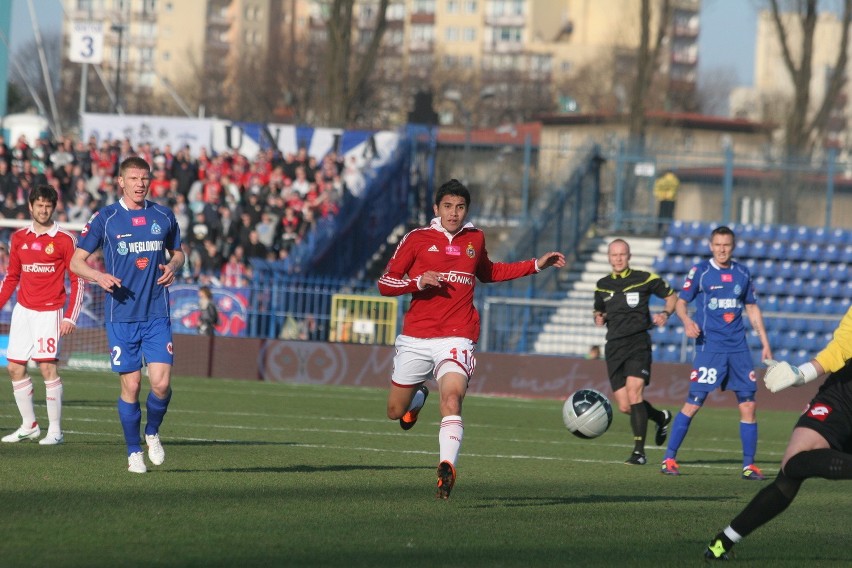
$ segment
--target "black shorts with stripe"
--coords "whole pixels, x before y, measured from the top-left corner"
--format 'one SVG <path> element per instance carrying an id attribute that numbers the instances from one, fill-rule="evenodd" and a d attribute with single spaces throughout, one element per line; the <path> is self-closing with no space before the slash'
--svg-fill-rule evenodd
<path id="1" fill-rule="evenodd" d="M 796 427 L 803 427 L 811 429 L 817 432 L 827 440 L 832 448 L 847 453 L 852 453 L 852 362 L 828 377 L 797 422 Z"/>

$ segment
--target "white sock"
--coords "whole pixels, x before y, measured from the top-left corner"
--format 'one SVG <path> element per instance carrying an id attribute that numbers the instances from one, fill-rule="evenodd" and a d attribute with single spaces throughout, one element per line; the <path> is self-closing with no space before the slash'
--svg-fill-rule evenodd
<path id="1" fill-rule="evenodd" d="M 12 381 L 13 392 L 16 403 L 22 418 L 22 427 L 31 428 L 36 421 L 33 402 L 33 390 L 31 378 L 28 376 L 19 381 Z"/>
<path id="2" fill-rule="evenodd" d="M 736 531 L 729 526 L 722 532 L 734 543 L 737 543 L 741 541 L 743 537 L 736 532 Z"/>
<path id="3" fill-rule="evenodd" d="M 445 416 L 441 422 L 439 434 L 440 457 L 439 462 L 448 461 L 455 466 L 463 437 L 463 421 L 460 415 Z"/>
<path id="4" fill-rule="evenodd" d="M 424 393 L 418 389 L 415 393 L 410 404 L 407 409 L 407 411 L 414 409 L 418 409 L 423 406 L 425 397 Z"/>
<path id="5" fill-rule="evenodd" d="M 61 434 L 61 417 L 63 390 L 63 386 L 60 376 L 54 380 L 49 382 L 45 382 L 47 412 L 49 420 L 49 424 L 48 433 Z"/>

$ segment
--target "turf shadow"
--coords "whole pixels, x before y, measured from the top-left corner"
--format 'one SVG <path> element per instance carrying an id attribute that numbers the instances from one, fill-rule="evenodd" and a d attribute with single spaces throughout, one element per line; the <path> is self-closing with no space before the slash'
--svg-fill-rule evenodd
<path id="1" fill-rule="evenodd" d="M 255 467 L 233 468 L 205 469 L 175 469 L 163 470 L 162 473 L 196 473 L 204 471 L 211 472 L 234 473 L 313 473 L 334 472 L 361 471 L 369 471 L 374 472 L 380 470 L 418 470 L 422 467 L 404 466 L 347 465 L 311 466 L 313 465 L 300 464 L 291 466 L 281 467 L 259 466 Z"/>
<path id="2" fill-rule="evenodd" d="M 625 495 L 585 495 L 583 496 L 549 497 L 516 497 L 496 498 L 494 502 L 477 505 L 472 505 L 467 508 L 480 509 L 511 508 L 589 504 L 618 503 L 616 504 L 667 502 L 672 501 L 723 502 L 729 498 L 722 496 L 697 496 L 693 497 L 675 496 L 649 496 Z"/>

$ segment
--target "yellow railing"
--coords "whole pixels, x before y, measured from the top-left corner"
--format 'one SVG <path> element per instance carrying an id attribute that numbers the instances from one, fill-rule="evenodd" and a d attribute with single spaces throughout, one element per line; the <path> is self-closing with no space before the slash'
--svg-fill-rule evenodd
<path id="1" fill-rule="evenodd" d="M 398 302 L 396 298 L 387 298 L 375 296 L 335 294 L 332 299 L 330 322 L 329 340 L 335 342 L 387 345 L 393 345 L 397 334 L 397 324 Z"/>

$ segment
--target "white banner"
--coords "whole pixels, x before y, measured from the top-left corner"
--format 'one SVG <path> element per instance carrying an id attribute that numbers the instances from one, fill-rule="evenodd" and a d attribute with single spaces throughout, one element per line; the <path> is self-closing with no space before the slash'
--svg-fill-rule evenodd
<path id="1" fill-rule="evenodd" d="M 166 144 L 170 144 L 173 152 L 188 145 L 193 156 L 197 156 L 202 146 L 210 150 L 213 119 L 149 116 L 145 115 L 124 115 L 87 113 L 83 115 L 82 126 L 84 140 L 93 135 L 97 141 L 129 139 L 135 148 L 148 141 L 154 147 L 162 149 Z"/>

